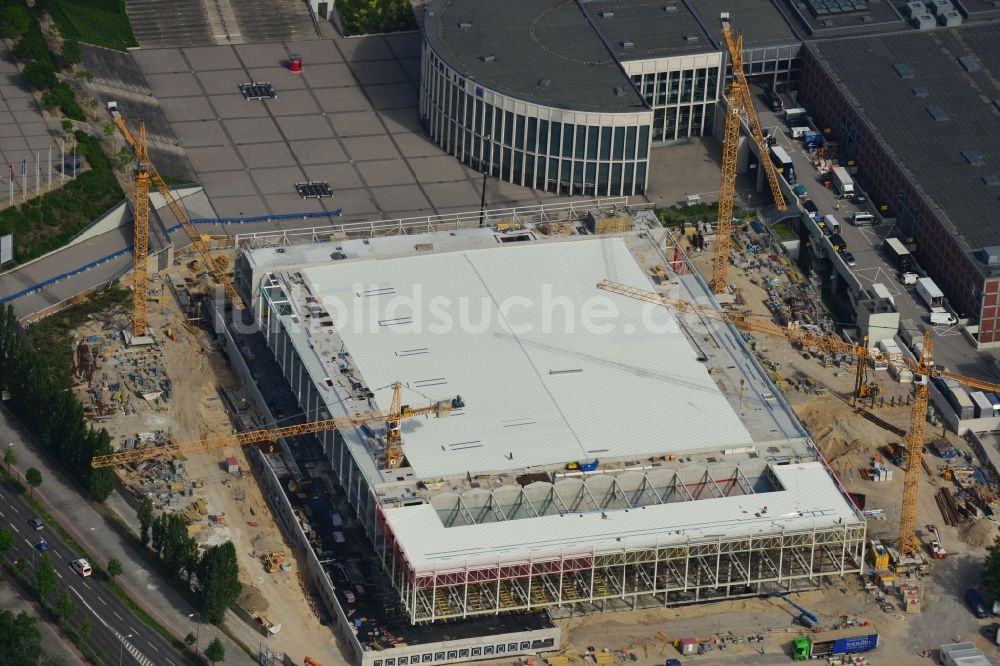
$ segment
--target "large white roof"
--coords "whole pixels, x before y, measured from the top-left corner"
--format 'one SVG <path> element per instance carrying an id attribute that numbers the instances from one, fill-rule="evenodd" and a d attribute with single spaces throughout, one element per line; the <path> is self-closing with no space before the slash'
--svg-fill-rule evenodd
<path id="1" fill-rule="evenodd" d="M 740 495 L 652 505 L 627 511 L 569 513 L 474 525 L 458 524 L 447 528 L 431 504 L 383 508 L 388 523 L 398 544 L 415 572 L 442 571 L 470 566 L 522 561 L 582 553 L 600 553 L 679 543 L 735 538 L 797 530 L 825 529 L 834 525 L 860 522 L 821 461 L 771 467 L 785 490 L 749 495 Z"/>
<path id="2" fill-rule="evenodd" d="M 596 290 L 595 283 L 605 278 L 648 289 L 650 283 L 620 238 L 591 238 L 383 259 L 337 262 L 301 269 L 302 276 L 333 317 L 346 348 L 369 388 L 404 382 L 403 401 L 415 405 L 460 394 L 467 406 L 447 418 L 406 420 L 403 424 L 404 454 L 419 479 L 514 470 L 602 458 L 626 458 L 751 445 L 752 438 L 667 310 Z M 581 323 L 581 310 L 604 311 L 610 302 L 619 315 L 594 320 L 613 330 L 600 332 Z M 548 316 L 540 305 L 547 298 L 556 305 Z M 576 308 L 570 329 L 565 321 L 566 308 Z M 379 407 L 386 409 L 385 392 L 378 391 Z M 443 326 L 443 312 L 453 319 L 453 326 Z M 647 322 L 666 330 L 648 330 Z"/>

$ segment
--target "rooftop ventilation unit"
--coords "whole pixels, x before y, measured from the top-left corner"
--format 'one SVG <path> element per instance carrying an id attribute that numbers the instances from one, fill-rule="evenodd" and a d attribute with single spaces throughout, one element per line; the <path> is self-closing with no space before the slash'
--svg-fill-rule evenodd
<path id="1" fill-rule="evenodd" d="M 619 97 L 624 97 L 625 95 L 625 91 L 623 87 L 622 86 L 618 86 L 614 88 L 614 94 Z"/>
<path id="2" fill-rule="evenodd" d="M 893 67 L 897 74 L 901 79 L 908 79 L 913 78 L 913 72 L 907 64 L 894 64 Z"/>
<path id="3" fill-rule="evenodd" d="M 962 150 L 961 154 L 966 161 L 972 166 L 981 166 L 983 163 L 983 159 L 978 150 Z"/>
<path id="4" fill-rule="evenodd" d="M 928 0 L 928 6 L 933 14 L 938 15 L 948 11 L 953 11 L 954 7 L 951 0 Z"/>
<path id="5" fill-rule="evenodd" d="M 466 30 L 472 28 L 472 23 L 468 21 L 462 21 L 458 23 L 458 27 L 461 29 Z"/>
<path id="6" fill-rule="evenodd" d="M 904 12 L 908 18 L 913 18 L 914 16 L 926 13 L 926 7 L 924 3 L 916 0 L 908 1 L 905 6 Z"/>
<path id="7" fill-rule="evenodd" d="M 691 43 L 699 41 L 699 36 L 696 34 L 689 34 L 684 37 L 685 41 Z"/>
<path id="8" fill-rule="evenodd" d="M 948 118 L 945 112 L 941 107 L 937 106 L 929 106 L 925 109 L 935 121 L 946 121 Z"/>
<path id="9" fill-rule="evenodd" d="M 491 63 L 495 61 L 495 55 L 491 54 L 488 54 L 480 56 L 480 60 L 484 63 Z"/>
<path id="10" fill-rule="evenodd" d="M 987 175 L 983 175 L 981 179 L 984 185 L 991 187 L 1000 186 L 1000 176 L 993 174 L 989 174 Z"/>
<path id="11" fill-rule="evenodd" d="M 537 82 L 537 87 L 538 87 L 542 89 L 547 89 L 551 84 L 551 80 L 549 79 L 542 79 Z"/>
<path id="12" fill-rule="evenodd" d="M 633 49 L 635 45 L 633 41 L 629 40 L 625 40 L 621 42 L 621 44 L 622 48 L 627 49 Z"/>
<path id="13" fill-rule="evenodd" d="M 925 87 L 920 86 L 912 88 L 912 91 L 915 96 L 919 98 L 924 98 L 928 96 L 930 91 Z"/>
<path id="14" fill-rule="evenodd" d="M 938 15 L 937 19 L 939 26 L 950 27 L 955 27 L 961 25 L 963 21 L 962 15 L 957 11 L 953 10 L 944 12 Z"/>
<path id="15" fill-rule="evenodd" d="M 603 11 L 599 14 L 601 18 L 606 19 L 610 19 L 614 17 L 614 12 L 612 11 Z"/>
<path id="16" fill-rule="evenodd" d="M 676 13 L 677 11 L 677 6 L 674 4 L 669 4 L 664 6 L 664 11 L 668 13 Z"/>
<path id="17" fill-rule="evenodd" d="M 872 23 L 874 19 L 871 15 L 866 14 L 860 16 L 860 19 L 862 23 Z"/>
<path id="18" fill-rule="evenodd" d="M 981 248 L 980 252 L 982 261 L 988 265 L 996 265 L 1000 264 L 1000 246 L 989 246 Z"/>
<path id="19" fill-rule="evenodd" d="M 968 72 L 975 72 L 979 70 L 981 66 L 979 60 L 975 56 L 967 55 L 959 58 L 959 61 L 963 67 Z"/>

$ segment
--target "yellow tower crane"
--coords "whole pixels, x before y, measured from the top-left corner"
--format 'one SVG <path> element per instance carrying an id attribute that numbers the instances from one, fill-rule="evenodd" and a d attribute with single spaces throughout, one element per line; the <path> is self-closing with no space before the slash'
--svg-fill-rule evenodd
<path id="1" fill-rule="evenodd" d="M 188 235 L 193 245 L 200 255 L 206 268 L 223 288 L 235 309 L 240 310 L 245 309 L 245 304 L 219 261 L 211 256 L 209 248 L 192 222 L 183 207 L 177 200 L 148 157 L 144 137 L 141 148 L 145 157 L 146 170 L 149 180 L 166 202 Z M 125 140 L 139 158 L 140 141 L 133 135 L 124 118 L 115 106 L 109 105 L 114 123 Z"/>
<path id="2" fill-rule="evenodd" d="M 135 147 L 135 154 L 137 164 L 133 205 L 134 211 L 133 276 L 133 334 L 137 337 L 145 336 L 147 329 L 147 285 L 148 251 L 149 199 L 150 181 L 148 167 L 147 137 L 144 123 L 140 123 L 138 140 Z"/>
<path id="3" fill-rule="evenodd" d="M 465 405 L 460 396 L 421 407 L 414 408 L 400 403 L 401 383 L 393 383 L 393 396 L 390 410 L 361 412 L 357 414 L 280 427 L 248 431 L 213 438 L 168 444 L 163 446 L 146 446 L 93 457 L 91 461 L 92 469 L 188 454 L 234 446 L 243 446 L 325 431 L 359 426 L 373 422 L 386 421 L 389 433 L 385 454 L 385 466 L 390 469 L 399 468 L 403 459 L 399 421 L 425 415 L 443 416 Z"/>
<path id="4" fill-rule="evenodd" d="M 752 136 L 758 148 L 760 159 L 767 177 L 776 207 L 783 211 L 787 209 L 775 169 L 768 156 L 768 148 L 757 117 L 749 85 L 743 70 L 743 35 L 734 35 L 728 20 L 722 20 L 722 32 L 732 67 L 732 80 L 728 89 L 726 117 L 723 146 L 721 183 L 717 214 L 716 245 L 713 261 L 712 287 L 715 294 L 726 292 L 729 257 L 732 245 L 731 237 L 740 126 L 742 113 L 746 113 Z"/>
<path id="5" fill-rule="evenodd" d="M 917 360 L 898 354 L 887 354 L 866 346 L 853 344 L 834 336 L 812 333 L 794 325 L 782 326 L 747 315 L 728 313 L 680 299 L 614 282 L 603 280 L 596 285 L 601 290 L 664 307 L 679 313 L 687 313 L 730 324 L 741 330 L 778 336 L 805 347 L 815 347 L 831 353 L 843 353 L 856 356 L 858 366 L 867 366 L 868 360 L 883 360 L 889 363 L 905 365 L 913 372 L 916 395 L 912 404 L 910 426 L 906 438 L 909 455 L 905 472 L 898 542 L 900 555 L 913 555 L 919 548 L 915 533 L 917 507 L 927 413 L 929 402 L 929 377 L 950 378 L 977 389 L 995 392 L 1000 390 L 1000 384 L 949 372 L 934 366 L 932 354 L 932 334 L 925 330 L 921 352 Z"/>

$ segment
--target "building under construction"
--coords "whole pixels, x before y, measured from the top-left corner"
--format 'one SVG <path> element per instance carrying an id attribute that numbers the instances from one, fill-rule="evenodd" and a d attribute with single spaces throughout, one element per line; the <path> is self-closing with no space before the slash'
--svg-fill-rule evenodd
<path id="1" fill-rule="evenodd" d="M 684 316 L 594 288 L 602 278 L 695 300 L 707 298 L 708 288 L 697 275 L 671 273 L 661 231 L 637 217 L 634 229 L 609 237 L 592 235 L 582 222 L 566 222 L 556 238 L 527 220 L 481 228 L 251 249 L 242 254 L 236 271 L 265 336 L 304 413 L 315 419 L 389 409 L 394 382 L 402 382 L 402 402 L 415 407 L 448 399 L 456 408 L 442 414 L 319 434 L 333 476 L 354 510 L 410 625 L 544 609 L 551 614 L 673 605 L 804 588 L 863 569 L 864 520 L 737 332 L 722 322 Z M 373 666 L 420 649 L 410 646 L 360 656 Z M 464 658 L 489 657 L 508 647 L 485 639 Z M 409 656 L 420 661 L 462 661 L 444 652 Z"/>

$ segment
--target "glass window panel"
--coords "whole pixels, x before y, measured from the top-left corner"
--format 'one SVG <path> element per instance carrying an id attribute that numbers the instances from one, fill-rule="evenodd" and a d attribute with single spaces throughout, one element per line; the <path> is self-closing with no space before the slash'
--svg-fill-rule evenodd
<path id="1" fill-rule="evenodd" d="M 475 122 L 474 129 L 477 134 L 482 134 L 482 128 L 483 104 L 482 100 L 477 99 L 475 102 Z"/>
<path id="2" fill-rule="evenodd" d="M 708 99 L 715 100 L 718 96 L 718 68 L 713 68 L 708 69 L 707 84 L 707 95 Z"/>
<path id="3" fill-rule="evenodd" d="M 574 129 L 574 125 L 568 123 L 563 125 L 562 157 L 571 157 L 573 149 Z"/>
<path id="4" fill-rule="evenodd" d="M 695 75 L 693 97 L 694 101 L 703 101 L 705 97 L 705 86 L 707 79 L 707 70 L 704 68 L 700 68 L 696 70 Z"/>
<path id="5" fill-rule="evenodd" d="M 666 97 L 669 74 L 667 73 L 663 73 L 658 76 L 655 99 L 655 105 L 660 106 L 666 103 Z"/>
<path id="6" fill-rule="evenodd" d="M 579 161 L 573 161 L 573 167 L 572 188 L 571 190 L 573 194 L 583 194 L 583 185 L 584 163 Z"/>
<path id="7" fill-rule="evenodd" d="M 678 126 L 678 138 L 681 138 L 689 136 L 690 132 L 689 128 L 690 120 L 691 107 L 687 106 L 679 107 Z"/>
<path id="8" fill-rule="evenodd" d="M 524 173 L 524 186 L 531 188 L 535 188 L 535 182 L 534 178 L 535 174 L 535 156 L 532 154 L 526 154 L 525 158 Z"/>
<path id="9" fill-rule="evenodd" d="M 474 105 L 472 99 L 467 95 L 465 95 L 465 102 L 464 106 L 465 114 L 465 127 L 472 127 L 473 121 L 473 111 Z"/>
<path id="10" fill-rule="evenodd" d="M 633 171 L 634 167 L 633 163 L 626 162 L 623 166 L 623 194 L 629 195 L 634 194 L 633 175 Z"/>
<path id="11" fill-rule="evenodd" d="M 668 86 L 667 103 L 670 104 L 675 104 L 678 102 L 680 91 L 680 72 L 670 72 L 670 78 Z"/>
<path id="12" fill-rule="evenodd" d="M 605 160 L 609 160 L 611 155 L 612 134 L 613 130 L 609 127 L 604 127 L 601 132 L 600 143 L 600 159 Z"/>
<path id="13" fill-rule="evenodd" d="M 551 192 L 558 192 L 558 186 L 559 176 L 558 172 L 559 166 L 559 159 L 548 159 L 548 172 L 546 185 L 545 189 Z"/>
<path id="14" fill-rule="evenodd" d="M 625 152 L 624 159 L 629 160 L 634 159 L 635 153 L 637 127 L 627 127 L 626 131 Z"/>
<path id="15" fill-rule="evenodd" d="M 598 165 L 597 182 L 597 189 L 596 194 L 599 196 L 608 196 L 608 189 L 610 170 L 610 165 L 607 163 L 601 163 Z"/>
<path id="16" fill-rule="evenodd" d="M 561 124 L 557 122 L 552 122 L 549 137 L 549 147 L 548 151 L 550 156 L 558 156 L 560 152 L 560 136 Z"/>
<path id="17" fill-rule="evenodd" d="M 611 173 L 611 180 L 610 184 L 611 190 L 609 194 L 612 196 L 616 196 L 621 195 L 622 181 L 622 164 L 616 163 L 612 164 Z"/>
<path id="18" fill-rule="evenodd" d="M 672 140 L 676 138 L 677 122 L 677 108 L 667 109 L 666 126 L 664 136 L 664 140 Z"/>
<path id="19" fill-rule="evenodd" d="M 676 109 L 656 109 L 654 112 L 652 139 L 654 141 L 660 141 L 664 139 L 663 128 L 665 111 L 673 112 Z M 667 135 L 666 139 L 673 138 L 672 135 Z"/>
<path id="20" fill-rule="evenodd" d="M 586 147 L 586 133 L 587 129 L 586 126 L 578 125 L 576 128 L 576 132 L 574 152 L 574 158 L 583 158 Z"/>
<path id="21" fill-rule="evenodd" d="M 514 146 L 519 149 L 524 149 L 525 119 L 524 115 L 516 115 L 516 120 L 514 138 Z"/>
<path id="22" fill-rule="evenodd" d="M 637 150 L 637 156 L 642 159 L 646 158 L 648 152 L 649 136 L 649 126 L 643 126 L 639 128 L 639 136 Z"/>
<path id="23" fill-rule="evenodd" d="M 587 151 L 587 159 L 597 159 L 598 145 L 599 127 L 593 126 L 588 128 Z"/>
<path id="24" fill-rule="evenodd" d="M 592 162 L 586 162 L 586 173 L 584 183 L 584 193 L 592 196 L 595 192 L 596 178 L 596 163 Z"/>
<path id="25" fill-rule="evenodd" d="M 644 194 L 645 190 L 646 164 L 645 162 L 640 162 L 636 164 L 635 189 L 637 194 Z"/>
<path id="26" fill-rule="evenodd" d="M 623 158 L 624 146 L 625 128 L 617 127 L 614 130 L 614 135 L 613 146 L 614 150 L 613 155 L 613 159 L 620 160 Z"/>
<path id="27" fill-rule="evenodd" d="M 680 102 L 683 103 L 687 103 L 691 101 L 693 85 L 693 80 L 694 74 L 693 70 L 687 70 L 683 72 L 681 89 Z"/>
<path id="28" fill-rule="evenodd" d="M 503 141 L 504 145 L 510 146 L 513 134 L 514 120 L 514 114 L 507 110 L 504 114 Z"/>
<path id="29" fill-rule="evenodd" d="M 702 132 L 703 105 L 695 105 L 692 109 L 692 113 L 691 136 L 700 136 Z"/>
<path id="30" fill-rule="evenodd" d="M 504 180 L 511 181 L 511 173 L 512 153 L 511 149 L 505 147 L 502 152 L 501 177 Z"/>
<path id="31" fill-rule="evenodd" d="M 716 106 L 713 102 L 706 105 L 705 109 L 703 125 L 703 135 L 712 135 L 714 130 L 714 122 L 716 110 Z"/>
<path id="32" fill-rule="evenodd" d="M 548 120 L 539 120 L 538 123 L 537 150 L 538 153 L 542 154 L 546 152 L 548 148 Z M 529 132 L 531 127 L 529 123 Z"/>
<path id="33" fill-rule="evenodd" d="M 522 166 L 524 153 L 520 151 L 514 151 L 512 165 L 512 182 L 518 184 L 522 184 L 522 174 L 523 176 Z"/>

